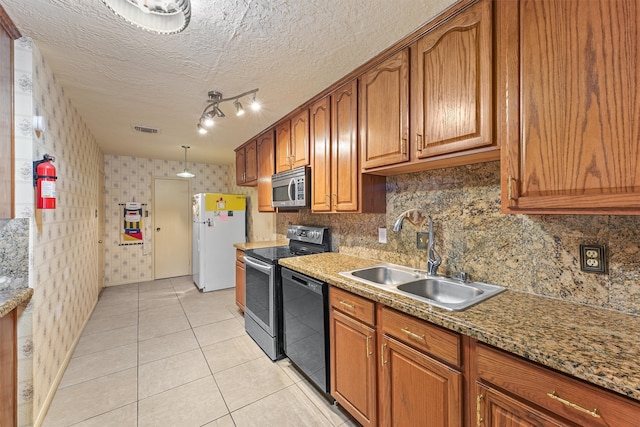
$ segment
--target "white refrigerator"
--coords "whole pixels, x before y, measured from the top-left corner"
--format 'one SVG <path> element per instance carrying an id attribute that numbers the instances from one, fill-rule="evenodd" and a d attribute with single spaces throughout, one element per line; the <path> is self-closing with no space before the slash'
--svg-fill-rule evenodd
<path id="1" fill-rule="evenodd" d="M 193 251 L 193 281 L 199 289 L 205 292 L 234 287 L 235 283 L 235 249 L 232 244 L 246 241 L 245 227 L 246 205 L 246 196 L 235 194 L 207 193 L 201 193 L 193 195 L 193 235 L 192 239 Z"/>

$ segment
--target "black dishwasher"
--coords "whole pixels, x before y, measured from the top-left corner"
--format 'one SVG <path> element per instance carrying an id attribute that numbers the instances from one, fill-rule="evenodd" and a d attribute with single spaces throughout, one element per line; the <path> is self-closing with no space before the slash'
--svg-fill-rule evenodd
<path id="1" fill-rule="evenodd" d="M 283 312 L 284 352 L 294 365 L 299 369 L 329 398 L 330 385 L 329 380 L 329 335 L 328 300 L 328 284 L 322 282 L 286 268 L 282 268 L 281 274 L 283 297 Z"/>

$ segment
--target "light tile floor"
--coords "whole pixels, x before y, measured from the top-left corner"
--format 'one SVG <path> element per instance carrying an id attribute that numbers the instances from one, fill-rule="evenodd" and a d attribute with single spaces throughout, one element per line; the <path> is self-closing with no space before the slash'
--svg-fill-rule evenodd
<path id="1" fill-rule="evenodd" d="M 358 426 L 355 422 L 338 407 L 329 403 L 295 370 L 287 359 L 273 363 L 244 331 L 244 318 L 235 305 L 234 288 L 201 294 L 194 285 L 190 276 L 106 288 L 84 330 L 46 416 L 43 426 L 101 426 L 133 427 L 248 426 Z"/>

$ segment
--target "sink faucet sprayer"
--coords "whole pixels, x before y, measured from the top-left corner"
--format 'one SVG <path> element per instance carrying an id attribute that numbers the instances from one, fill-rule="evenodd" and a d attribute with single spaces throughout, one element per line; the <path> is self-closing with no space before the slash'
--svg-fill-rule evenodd
<path id="1" fill-rule="evenodd" d="M 434 244 L 433 222 L 430 216 L 424 214 L 420 209 L 411 209 L 402 213 L 395 221 L 393 228 L 393 232 L 398 232 L 401 230 L 404 219 L 408 219 L 413 224 L 417 226 L 419 218 L 423 220 L 419 223 L 421 229 L 425 221 L 428 221 L 429 229 L 427 255 L 427 271 L 428 275 L 433 276 L 437 275 L 437 271 L 442 261 L 440 256 L 435 249 Z"/>

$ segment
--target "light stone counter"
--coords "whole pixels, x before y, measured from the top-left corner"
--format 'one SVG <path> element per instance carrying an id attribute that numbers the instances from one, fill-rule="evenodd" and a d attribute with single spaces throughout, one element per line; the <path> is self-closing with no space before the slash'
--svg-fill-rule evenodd
<path id="1" fill-rule="evenodd" d="M 29 288 L 24 288 L 22 289 L 11 289 L 0 291 L 0 318 L 3 317 L 9 313 L 14 309 L 20 305 L 27 304 L 31 298 L 33 294 L 33 289 Z"/>
<path id="2" fill-rule="evenodd" d="M 382 262 L 336 253 L 326 253 L 282 259 L 279 264 L 327 282 L 332 285 L 365 297 L 414 316 L 468 336 L 552 368 L 640 401 L 640 317 L 510 290 L 504 292 L 461 312 L 451 312 L 340 276 L 339 272 L 376 265 Z"/>
<path id="3" fill-rule="evenodd" d="M 288 239 L 283 239 L 279 240 L 275 240 L 256 242 L 249 242 L 235 243 L 233 246 L 238 249 L 244 251 L 252 249 L 264 248 L 265 247 L 284 246 L 289 244 Z"/>

